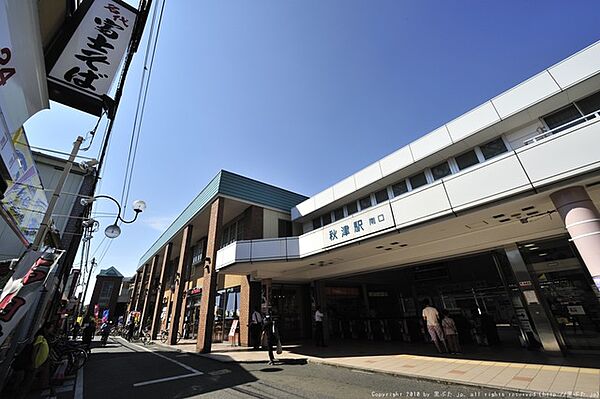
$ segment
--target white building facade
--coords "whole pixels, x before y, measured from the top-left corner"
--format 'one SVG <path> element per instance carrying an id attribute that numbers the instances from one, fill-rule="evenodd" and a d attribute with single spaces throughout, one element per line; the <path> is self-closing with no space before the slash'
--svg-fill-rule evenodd
<path id="1" fill-rule="evenodd" d="M 295 237 L 237 241 L 217 251 L 216 268 L 220 274 L 244 275 L 253 281 L 261 281 L 264 292 L 279 294 L 266 296 L 267 306 L 281 317 L 283 329 L 303 330 L 310 337 L 310 309 L 319 304 L 326 312 L 328 337 L 343 339 L 426 341 L 419 312 L 425 299 L 453 314 L 461 330 L 461 340 L 481 345 L 503 344 L 536 348 L 552 353 L 600 350 L 600 171 L 600 45 L 599 41 L 295 206 L 291 211 L 293 222 L 302 226 L 303 234 Z M 282 302 L 298 302 L 297 309 Z"/>

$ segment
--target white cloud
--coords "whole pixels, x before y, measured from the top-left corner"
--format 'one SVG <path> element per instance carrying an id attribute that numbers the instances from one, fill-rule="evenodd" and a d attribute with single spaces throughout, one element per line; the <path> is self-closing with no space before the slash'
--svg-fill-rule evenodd
<path id="1" fill-rule="evenodd" d="M 144 223 L 150 227 L 158 231 L 163 232 L 170 226 L 173 221 L 173 217 L 149 217 L 151 218 L 144 219 Z"/>

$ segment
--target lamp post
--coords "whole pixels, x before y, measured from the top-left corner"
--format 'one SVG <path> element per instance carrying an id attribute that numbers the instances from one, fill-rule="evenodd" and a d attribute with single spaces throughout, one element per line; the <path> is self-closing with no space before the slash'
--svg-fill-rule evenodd
<path id="1" fill-rule="evenodd" d="M 99 195 L 91 198 L 81 198 L 80 202 L 82 206 L 87 206 L 94 202 L 97 199 L 103 198 L 108 199 L 112 201 L 117 205 L 118 209 L 118 213 L 114 223 L 106 227 L 105 232 L 106 238 L 113 239 L 117 237 L 121 234 L 121 230 L 118 225 L 119 221 L 125 224 L 130 224 L 136 221 L 139 214 L 146 209 L 146 203 L 141 200 L 137 200 L 133 202 L 133 211 L 136 213 L 133 219 L 128 221 L 124 219 L 121 215 L 122 211 L 122 207 L 118 201 L 112 197 L 107 195 Z"/>

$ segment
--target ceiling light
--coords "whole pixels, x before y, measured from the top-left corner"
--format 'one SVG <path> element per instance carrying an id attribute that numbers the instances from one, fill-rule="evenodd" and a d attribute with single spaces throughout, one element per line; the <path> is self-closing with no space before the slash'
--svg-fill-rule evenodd
<path id="1" fill-rule="evenodd" d="M 530 244 L 525 244 L 524 247 L 531 247 L 536 245 L 533 243 L 528 243 Z"/>
<path id="2" fill-rule="evenodd" d="M 534 247 L 530 247 L 527 249 L 531 250 L 531 251 L 540 249 L 539 247 L 535 246 Z"/>
<path id="3" fill-rule="evenodd" d="M 548 253 L 544 253 L 546 252 L 542 253 L 539 253 L 538 256 L 544 256 L 548 255 Z"/>

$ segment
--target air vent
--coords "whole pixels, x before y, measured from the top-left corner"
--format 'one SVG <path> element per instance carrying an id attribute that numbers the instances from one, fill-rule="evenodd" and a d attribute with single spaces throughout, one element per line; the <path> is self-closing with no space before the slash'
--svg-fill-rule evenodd
<path id="1" fill-rule="evenodd" d="M 507 216 L 504 214 L 500 214 L 492 216 L 495 220 L 496 219 L 501 218 Z"/>
<path id="2" fill-rule="evenodd" d="M 522 211 L 528 211 L 536 208 L 534 207 L 536 206 L 527 206 L 529 207 L 521 208 Z"/>

